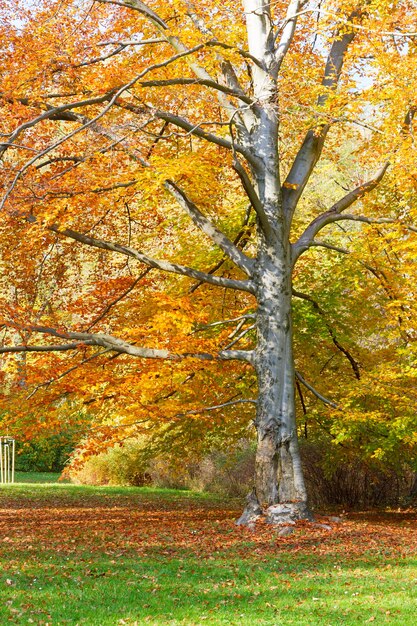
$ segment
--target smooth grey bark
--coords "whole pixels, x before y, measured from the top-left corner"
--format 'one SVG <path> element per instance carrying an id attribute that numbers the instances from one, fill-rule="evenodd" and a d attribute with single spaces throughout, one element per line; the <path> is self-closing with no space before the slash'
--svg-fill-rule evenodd
<path id="1" fill-rule="evenodd" d="M 256 417 L 257 445 L 255 467 L 254 490 L 243 515 L 237 523 L 250 523 L 257 514 L 256 502 L 271 522 L 280 522 L 295 517 L 309 517 L 306 493 L 298 445 L 295 406 L 295 373 L 292 343 L 291 281 L 292 267 L 289 233 L 290 224 L 284 213 L 280 177 L 278 140 L 279 116 L 276 104 L 277 86 L 277 73 L 282 61 L 283 48 L 287 49 L 296 23 L 291 21 L 290 33 L 285 33 L 281 44 L 276 51 L 269 7 L 261 0 L 246 0 L 244 4 L 250 53 L 261 61 L 264 68 L 255 67 L 253 72 L 254 92 L 257 102 L 257 123 L 251 130 L 251 149 L 261 166 L 252 169 L 252 175 L 265 216 L 258 228 L 259 245 L 254 280 L 258 306 L 255 360 L 259 391 Z M 291 2 L 289 8 L 290 16 L 298 10 L 299 2 Z M 279 504 L 277 516 L 273 509 Z"/>
<path id="2" fill-rule="evenodd" d="M 256 423 L 257 435 L 257 445 L 255 465 L 254 488 L 245 510 L 238 523 L 250 525 L 259 515 L 259 510 L 267 514 L 269 522 L 278 523 L 311 516 L 309 511 L 298 442 L 295 405 L 295 373 L 292 340 L 292 318 L 291 299 L 292 293 L 290 248 L 288 238 L 276 234 L 269 243 L 263 238 L 258 257 L 257 273 L 255 279 L 258 306 L 257 325 L 258 340 L 254 360 L 258 381 L 258 397 Z"/>

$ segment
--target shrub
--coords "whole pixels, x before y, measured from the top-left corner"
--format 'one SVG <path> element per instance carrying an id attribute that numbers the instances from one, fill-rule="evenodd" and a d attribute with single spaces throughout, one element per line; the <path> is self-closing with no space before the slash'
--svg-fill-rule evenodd
<path id="1" fill-rule="evenodd" d="M 190 459 L 186 462 L 175 457 L 160 454 L 149 459 L 149 452 L 143 440 L 132 439 L 105 452 L 90 457 L 80 464 L 80 457 L 76 458 L 75 468 L 70 465 L 65 474 L 75 483 L 102 485 L 106 484 L 137 485 L 151 484 L 162 488 L 193 489 L 203 491 L 209 491 L 233 497 L 245 495 L 249 490 L 253 476 L 254 460 L 254 449 L 251 442 L 243 440 L 228 451 L 214 450 L 201 459 Z"/>
<path id="2" fill-rule="evenodd" d="M 65 472 L 72 482 L 79 484 L 103 485 L 107 484 L 116 485 L 126 485 L 141 486 L 149 482 L 149 476 L 146 470 L 147 463 L 144 457 L 144 449 L 143 442 L 135 439 L 131 439 L 107 451 L 88 458 L 79 466 L 79 458 L 75 457 L 77 461 L 76 465 L 76 469 L 70 465 Z"/>
<path id="3" fill-rule="evenodd" d="M 411 496 L 414 475 L 408 467 L 400 469 L 389 467 L 375 460 L 365 459 L 347 451 L 330 458 L 328 452 L 329 448 L 325 444 L 308 442 L 304 440 L 301 447 L 304 470 L 307 487 L 311 502 L 315 506 L 321 507 L 326 506 L 339 505 L 349 508 L 364 509 L 385 506 L 397 506 L 403 503 Z"/>
<path id="4" fill-rule="evenodd" d="M 61 472 L 63 469 L 74 447 L 71 435 L 65 434 L 59 435 L 53 435 L 49 437 L 45 437 L 35 442 L 24 442 L 16 441 L 16 470 L 24 472 Z"/>

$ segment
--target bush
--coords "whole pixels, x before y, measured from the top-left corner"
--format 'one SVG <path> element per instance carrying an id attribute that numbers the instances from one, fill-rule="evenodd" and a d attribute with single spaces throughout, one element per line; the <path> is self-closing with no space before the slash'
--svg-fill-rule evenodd
<path id="1" fill-rule="evenodd" d="M 75 468 L 70 465 L 67 469 L 65 473 L 74 483 L 79 484 L 102 485 L 124 485 L 141 486 L 149 482 L 149 476 L 146 471 L 146 462 L 144 459 L 144 451 L 143 442 L 131 439 L 105 452 L 90 457 L 80 464 L 80 459 L 75 456 Z"/>
<path id="2" fill-rule="evenodd" d="M 328 445 L 321 443 L 313 443 L 303 440 L 301 447 L 305 477 L 310 498 L 312 504 L 319 507 L 337 505 L 349 508 L 364 509 L 385 506 L 397 506 L 405 502 L 411 496 L 414 475 L 408 467 L 401 470 L 388 467 L 377 461 L 366 460 L 357 455 L 345 453 L 329 459 Z"/>
<path id="3" fill-rule="evenodd" d="M 243 440 L 229 451 L 214 451 L 200 460 L 190 460 L 186 463 L 174 457 L 160 454 L 149 460 L 149 453 L 143 441 L 135 439 L 127 440 L 122 446 L 113 447 L 106 452 L 90 457 L 80 465 L 80 457 L 76 457 L 74 466 L 67 469 L 66 474 L 74 483 L 99 485 L 112 484 L 140 486 L 146 484 L 164 488 L 189 489 L 213 492 L 233 497 L 245 495 L 250 489 L 254 466 L 254 449 L 252 443 Z"/>
<path id="4" fill-rule="evenodd" d="M 253 442 L 246 440 L 241 440 L 238 444 L 227 450 L 214 450 L 200 461 L 196 466 L 189 480 L 190 486 L 195 489 L 212 492 L 231 497 L 244 497 L 252 489 L 255 463 L 255 450 Z"/>
<path id="5" fill-rule="evenodd" d="M 66 464 L 74 446 L 71 436 L 63 434 L 43 438 L 36 442 L 29 442 L 23 443 L 16 440 L 16 471 L 29 472 L 61 472 Z"/>

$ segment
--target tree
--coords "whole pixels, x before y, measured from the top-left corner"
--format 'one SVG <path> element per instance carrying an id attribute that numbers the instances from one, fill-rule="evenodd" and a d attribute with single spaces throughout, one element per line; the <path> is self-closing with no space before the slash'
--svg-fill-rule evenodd
<path id="1" fill-rule="evenodd" d="M 3 305 L 2 325 L 15 331 L 5 337 L 2 353 L 89 352 L 84 361 L 97 356 L 93 350 L 143 359 L 234 361 L 255 368 L 259 396 L 238 401 L 256 405 L 257 450 L 254 489 L 240 522 L 247 523 L 266 510 L 271 521 L 310 517 L 298 446 L 294 387 L 296 378 L 320 396 L 294 368 L 292 335 L 292 274 L 299 259 L 314 246 L 344 254 L 342 247 L 317 239 L 323 228 L 342 223 L 389 223 L 398 218 L 394 211 L 382 219 L 377 208 L 363 215 L 364 200 L 380 184 L 403 143 L 410 144 L 415 107 L 413 89 L 405 77 L 414 63 L 413 2 L 356 2 L 337 0 L 317 3 L 300 0 L 226 2 L 222 3 L 181 1 L 144 3 L 137 0 L 97 0 L 85 15 L 76 2 L 44 1 L 33 17 L 16 2 L 17 24 L 3 6 L 3 38 L 10 42 L 3 54 L 6 77 L 1 94 L 4 109 L 2 154 L 4 165 L 2 209 L 9 215 L 3 231 L 16 246 L 31 252 L 36 269 L 54 255 L 54 290 L 60 301 L 65 288 L 85 289 L 87 267 L 96 281 L 103 261 L 74 248 L 73 241 L 87 249 L 107 251 L 139 264 L 237 294 L 242 314 L 231 320 L 242 325 L 229 345 L 220 350 L 207 338 L 208 351 L 193 350 L 182 340 L 178 351 L 147 345 L 144 333 L 91 332 L 98 320 L 77 319 L 71 306 L 67 316 L 53 306 L 44 281 L 24 287 L 32 301 Z M 337 143 L 355 136 L 348 128 L 353 123 L 378 135 L 378 143 L 359 135 L 363 163 L 357 184 L 338 198 L 334 188 L 306 221 L 305 193 L 327 145 L 329 158 Z M 179 209 L 221 254 L 212 268 L 204 269 L 205 244 L 186 226 L 187 237 L 204 249 L 167 254 L 173 237 L 164 219 L 181 228 Z M 120 298 L 132 288 L 120 279 L 120 267 L 113 260 L 107 277 Z M 16 279 L 27 282 L 31 271 L 21 269 L 10 249 L 3 248 L 3 263 L 15 267 Z M 369 85 L 375 76 L 384 79 L 384 95 L 372 94 Z M 249 215 L 236 236 L 235 225 L 247 204 Z M 399 78 L 393 76 L 386 56 L 395 54 Z M 162 238 L 149 243 L 146 227 Z M 250 214 L 255 215 L 255 228 L 250 229 Z M 33 343 L 32 336 L 41 335 L 46 339 Z M 252 344 L 251 330 L 255 324 L 256 338 Z M 68 277 L 68 263 L 73 263 L 73 272 Z M 142 218 L 141 231 L 134 225 Z"/>

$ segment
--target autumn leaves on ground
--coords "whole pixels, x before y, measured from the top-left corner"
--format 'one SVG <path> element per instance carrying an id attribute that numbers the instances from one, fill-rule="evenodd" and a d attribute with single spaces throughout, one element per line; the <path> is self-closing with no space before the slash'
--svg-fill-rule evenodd
<path id="1" fill-rule="evenodd" d="M 1 488 L 0 540 L 1 548 L 0 623 L 51 625 L 60 624 L 122 625 L 147 624 L 247 624 L 296 625 L 381 624 L 414 625 L 417 606 L 417 561 L 416 512 L 398 511 L 387 513 L 348 513 L 340 519 L 316 515 L 316 524 L 298 522 L 291 534 L 282 537 L 276 527 L 260 524 L 256 532 L 234 525 L 242 504 L 192 492 L 116 487 L 76 487 L 72 485 L 17 485 Z"/>

